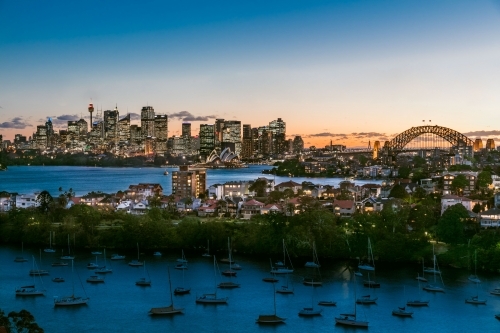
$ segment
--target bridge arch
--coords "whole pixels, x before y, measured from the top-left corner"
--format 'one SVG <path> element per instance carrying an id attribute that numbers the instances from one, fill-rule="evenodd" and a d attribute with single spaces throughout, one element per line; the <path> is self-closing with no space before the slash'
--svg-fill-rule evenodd
<path id="1" fill-rule="evenodd" d="M 427 125 L 423 126 L 413 127 L 399 134 L 390 141 L 385 142 L 387 143 L 383 146 L 394 154 L 401 152 L 406 145 L 418 137 L 424 134 L 430 133 L 438 136 L 449 142 L 454 147 L 473 147 L 473 141 L 466 136 L 452 129 L 435 125 L 433 126 Z"/>

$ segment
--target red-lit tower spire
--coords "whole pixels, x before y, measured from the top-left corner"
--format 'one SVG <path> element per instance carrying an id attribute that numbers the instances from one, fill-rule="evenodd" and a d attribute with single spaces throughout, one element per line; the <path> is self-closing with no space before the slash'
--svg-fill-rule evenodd
<path id="1" fill-rule="evenodd" d="M 94 108 L 93 103 L 89 103 L 88 110 L 88 111 L 90 114 L 90 128 L 92 131 L 92 124 L 93 126 L 92 119 L 92 113 L 94 112 Z"/>

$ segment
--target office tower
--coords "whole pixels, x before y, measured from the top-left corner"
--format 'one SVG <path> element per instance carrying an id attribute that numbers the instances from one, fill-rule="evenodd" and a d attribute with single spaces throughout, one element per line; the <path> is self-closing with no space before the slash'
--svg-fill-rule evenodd
<path id="1" fill-rule="evenodd" d="M 3 136 L 4 135 L 0 134 L 0 151 L 2 151 L 3 145 Z"/>
<path id="2" fill-rule="evenodd" d="M 237 156 L 241 156 L 241 121 L 224 121 L 224 127 L 222 130 L 222 134 L 221 151 L 229 147 Z"/>
<path id="3" fill-rule="evenodd" d="M 301 153 L 304 149 L 304 142 L 301 136 L 295 136 L 295 138 L 293 140 L 293 152 L 296 153 Z"/>
<path id="4" fill-rule="evenodd" d="M 286 139 L 286 123 L 280 118 L 276 119 L 278 120 L 274 120 L 269 123 L 269 130 L 271 134 L 271 141 L 272 139 L 271 148 L 271 154 L 281 154 L 285 151 L 284 146 L 284 142 Z"/>
<path id="5" fill-rule="evenodd" d="M 146 156 L 154 154 L 154 139 L 151 137 L 149 136 L 145 138 L 144 143 L 144 152 Z"/>
<path id="6" fill-rule="evenodd" d="M 183 198 L 192 197 L 198 198 L 201 194 L 205 194 L 206 188 L 206 169 L 202 168 L 191 168 L 187 166 L 180 166 L 178 171 L 172 171 L 172 194 L 179 197 Z"/>
<path id="7" fill-rule="evenodd" d="M 40 149 L 42 150 L 47 148 L 47 126 L 45 125 L 39 125 L 38 124 L 37 129 L 35 136 L 35 147 L 36 149 Z"/>
<path id="8" fill-rule="evenodd" d="M 116 144 L 117 143 L 119 138 L 118 133 L 118 125 L 119 113 L 117 107 L 112 111 L 110 110 L 104 111 L 104 130 L 105 138 L 109 144 L 110 143 L 112 142 Z"/>
<path id="9" fill-rule="evenodd" d="M 199 137 L 199 143 L 200 147 L 199 150 L 202 163 L 205 162 L 207 158 L 215 148 L 215 125 L 205 124 L 200 124 Z"/>
<path id="10" fill-rule="evenodd" d="M 260 131 L 259 140 L 259 145 L 258 150 L 260 155 L 266 156 L 270 155 L 272 152 L 272 133 L 266 129 L 262 129 L 262 131 Z"/>
<path id="11" fill-rule="evenodd" d="M 141 113 L 141 123 L 142 135 L 142 139 L 144 139 L 148 136 L 154 137 L 155 135 L 154 127 L 155 123 L 155 114 L 154 110 L 152 106 L 146 106 L 142 108 Z"/>
<path id="12" fill-rule="evenodd" d="M 130 128 L 130 141 L 133 143 L 137 144 L 143 141 L 142 136 L 142 128 L 137 125 L 131 125 Z"/>
<path id="13" fill-rule="evenodd" d="M 69 121 L 67 122 L 68 130 L 68 134 L 72 136 L 77 137 L 79 136 L 79 131 L 80 129 L 79 125 L 77 121 Z"/>
<path id="14" fill-rule="evenodd" d="M 88 131 L 88 126 L 87 122 L 83 119 L 81 119 L 77 121 L 77 125 L 79 129 L 78 132 L 80 137 L 84 137 L 87 135 Z"/>
<path id="15" fill-rule="evenodd" d="M 181 138 L 183 139 L 184 147 L 184 153 L 190 155 L 192 152 L 191 132 L 191 124 L 189 123 L 183 123 L 182 126 Z"/>
<path id="16" fill-rule="evenodd" d="M 280 118 L 276 119 L 278 120 L 274 120 L 269 123 L 269 129 L 270 131 L 273 135 L 278 134 L 286 134 L 286 123 Z"/>
<path id="17" fill-rule="evenodd" d="M 182 132 L 181 136 L 184 137 L 191 137 L 191 123 L 183 123 L 182 126 Z"/>
<path id="18" fill-rule="evenodd" d="M 485 148 L 487 149 L 485 150 L 495 150 L 495 144 L 494 139 L 487 139 Z"/>
<path id="19" fill-rule="evenodd" d="M 92 103 L 90 103 L 88 107 L 88 111 L 90 114 L 90 130 L 92 130 L 93 121 L 92 120 L 92 114 L 94 111 L 94 107 Z"/>
<path id="20" fill-rule="evenodd" d="M 166 115 L 156 115 L 155 118 L 154 127 L 154 131 L 156 139 L 161 140 L 167 140 L 168 138 L 168 116 Z"/>
<path id="21" fill-rule="evenodd" d="M 104 122 L 102 121 L 95 121 L 92 126 L 92 129 L 89 136 L 90 136 L 90 142 L 95 145 L 100 145 L 102 142 L 104 138 Z"/>
<path id="22" fill-rule="evenodd" d="M 130 118 L 130 114 L 126 114 L 128 115 L 121 119 L 120 119 L 118 123 L 118 133 L 119 141 L 122 142 L 127 142 L 131 140 L 131 133 Z"/>
<path id="23" fill-rule="evenodd" d="M 242 147 L 242 151 L 241 158 L 244 159 L 251 158 L 253 155 L 253 147 L 252 130 L 251 125 L 247 124 L 244 124 L 243 127 Z"/>
<path id="24" fill-rule="evenodd" d="M 259 154 L 259 129 L 257 128 L 252 128 L 252 155 L 256 156 L 257 155 Z"/>

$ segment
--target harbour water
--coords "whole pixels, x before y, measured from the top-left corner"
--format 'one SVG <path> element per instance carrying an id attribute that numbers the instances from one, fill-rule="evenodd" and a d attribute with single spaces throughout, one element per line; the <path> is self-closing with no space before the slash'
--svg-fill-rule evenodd
<path id="1" fill-rule="evenodd" d="M 255 323 L 259 314 L 273 313 L 273 284 L 261 281 L 269 275 L 269 261 L 265 258 L 249 258 L 236 254 L 235 258 L 242 267 L 236 278 L 241 287 L 231 290 L 218 290 L 218 295 L 230 297 L 227 305 L 199 305 L 195 303 L 195 296 L 214 291 L 213 259 L 201 257 L 200 253 L 187 253 L 189 268 L 185 272 L 184 286 L 191 287 L 191 294 L 173 297 L 175 306 L 184 308 L 186 313 L 170 317 L 152 317 L 147 314 L 150 308 L 169 305 L 170 299 L 168 288 L 167 265 L 169 265 L 173 288 L 183 285 L 182 272 L 174 269 L 175 259 L 180 257 L 181 253 L 170 253 L 154 258 L 150 252 L 142 255 L 152 282 L 152 287 L 137 287 L 134 282 L 145 274 L 142 267 L 134 268 L 126 264 L 136 257 L 131 254 L 123 261 L 108 261 L 114 272 L 105 276 L 105 283 L 94 285 L 85 281 L 92 273 L 85 265 L 96 258 L 89 253 L 76 252 L 75 269 L 75 295 L 91 297 L 88 305 L 75 308 L 54 308 L 53 297 L 72 295 L 71 265 L 64 267 L 50 267 L 50 262 L 59 261 L 59 255 L 42 253 L 42 267 L 50 270 L 50 275 L 42 278 L 47 295 L 39 297 L 16 297 L 14 291 L 16 287 L 32 284 L 33 279 L 28 275 L 32 262 L 16 263 L 12 260 L 20 253 L 20 249 L 5 246 L 0 248 L 0 308 L 7 312 L 14 310 L 26 309 L 33 313 L 41 327 L 50 333 L 69 332 L 289 332 L 350 332 L 354 330 L 335 325 L 333 317 L 354 311 L 354 284 L 345 262 L 322 262 L 321 273 L 324 283 L 322 287 L 312 288 L 301 284 L 302 277 L 310 272 L 302 262 L 294 262 L 295 271 L 290 280 L 295 293 L 291 295 L 276 295 L 277 315 L 287 318 L 286 323 L 278 326 L 261 326 Z M 498 275 L 481 274 L 482 283 L 478 289 L 480 298 L 487 298 L 487 305 L 473 305 L 465 303 L 465 299 L 476 294 L 476 287 L 467 279 L 470 271 L 444 267 L 443 271 L 446 293 L 432 294 L 421 290 L 421 297 L 430 301 L 428 307 L 412 308 L 414 318 L 401 318 L 392 316 L 391 311 L 409 299 L 419 297 L 416 276 L 420 266 L 378 265 L 376 278 L 381 284 L 381 288 L 369 290 L 362 285 L 362 277 L 356 280 L 357 296 L 371 294 L 379 298 L 376 305 L 358 305 L 357 310 L 361 319 L 369 321 L 369 332 L 494 332 L 500 329 L 500 321 L 494 318 L 494 314 L 500 313 L 500 297 L 491 295 L 487 292 L 499 286 L 500 279 Z M 337 306 L 323 308 L 322 316 L 311 318 L 298 317 L 298 310 L 316 303 L 321 300 L 337 301 Z M 31 259 L 32 254 L 39 262 L 39 249 L 25 249 L 24 256 Z M 50 280 L 56 276 L 62 276 L 67 280 L 62 283 L 55 283 Z M 227 253 L 216 253 L 218 258 L 227 257 Z M 282 277 L 275 287 L 279 287 L 285 282 Z M 104 259 L 99 255 L 98 262 L 102 264 Z M 219 264 L 222 271 L 227 265 Z"/>
<path id="2" fill-rule="evenodd" d="M 83 195 L 93 191 L 101 191 L 107 193 L 115 193 L 120 190 L 125 191 L 130 184 L 145 183 L 157 183 L 161 184 L 166 195 L 171 194 L 171 173 L 177 168 L 168 168 L 169 175 L 163 175 L 165 169 L 157 168 L 111 168 L 89 167 L 41 166 L 12 166 L 5 172 L 0 172 L 0 191 L 14 192 L 25 194 L 46 190 L 54 196 L 59 194 L 58 190 L 61 186 L 63 191 L 72 188 L 77 195 Z M 301 177 L 289 178 L 262 174 L 262 170 L 272 168 L 266 165 L 251 165 L 247 168 L 235 169 L 207 169 L 207 186 L 218 183 L 222 184 L 228 181 L 254 180 L 259 177 L 274 178 L 277 184 L 291 179 L 296 182 L 310 181 L 316 184 L 338 185 L 342 178 L 311 178 Z M 355 182 L 361 185 L 365 183 L 380 183 L 380 181 L 359 180 Z"/>

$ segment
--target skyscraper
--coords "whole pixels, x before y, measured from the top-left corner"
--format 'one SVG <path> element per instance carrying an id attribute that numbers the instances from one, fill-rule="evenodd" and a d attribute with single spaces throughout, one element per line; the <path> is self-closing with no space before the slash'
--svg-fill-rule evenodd
<path id="1" fill-rule="evenodd" d="M 79 129 L 79 136 L 82 138 L 86 137 L 86 136 L 88 132 L 88 124 L 83 118 L 77 121 L 77 122 Z"/>
<path id="2" fill-rule="evenodd" d="M 202 162 L 205 162 L 206 159 L 215 148 L 215 125 L 205 124 L 200 124 L 199 137 L 200 145 L 200 149 L 199 149 Z"/>
<path id="3" fill-rule="evenodd" d="M 159 140 L 167 140 L 168 138 L 168 116 L 166 115 L 155 115 L 154 127 L 154 131 L 156 139 Z"/>
<path id="4" fill-rule="evenodd" d="M 221 148 L 222 150 L 228 147 L 238 156 L 242 155 L 241 154 L 241 121 L 224 121 L 224 127 L 222 131 L 222 137 Z"/>
<path id="5" fill-rule="evenodd" d="M 182 126 L 181 138 L 183 139 L 184 145 L 184 153 L 187 154 L 191 154 L 192 152 L 191 132 L 191 123 L 183 123 Z"/>
<path id="6" fill-rule="evenodd" d="M 131 134 L 130 125 L 130 114 L 128 114 L 118 122 L 118 133 L 119 141 L 121 142 L 125 142 L 130 141 Z"/>
<path id="7" fill-rule="evenodd" d="M 114 110 L 108 110 L 104 111 L 104 131 L 105 139 L 109 142 L 117 143 L 119 139 L 118 130 L 119 111 L 118 110 L 116 106 Z"/>
<path id="8" fill-rule="evenodd" d="M 251 158 L 253 154 L 253 149 L 252 130 L 251 125 L 247 124 L 244 124 L 243 127 L 242 147 L 242 151 L 241 158 L 245 159 L 246 158 Z"/>
<path id="9" fill-rule="evenodd" d="M 215 145 L 220 151 L 222 139 L 222 133 L 224 126 L 224 119 L 216 119 L 215 124 L 215 129 L 214 127 L 215 133 Z"/>
<path id="10" fill-rule="evenodd" d="M 155 127 L 155 114 L 154 110 L 152 106 L 146 106 L 142 108 L 141 113 L 141 123 L 142 137 L 143 141 L 147 136 L 155 137 L 154 125 Z"/>
<path id="11" fill-rule="evenodd" d="M 269 123 L 269 130 L 271 134 L 271 154 L 280 154 L 284 152 L 284 142 L 286 139 L 286 123 L 280 118 L 276 119 L 278 120 L 274 120 Z"/>

